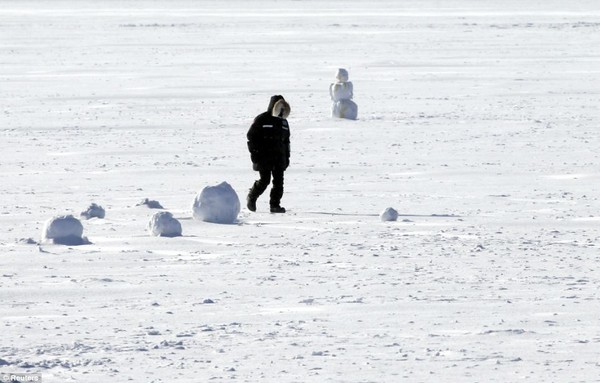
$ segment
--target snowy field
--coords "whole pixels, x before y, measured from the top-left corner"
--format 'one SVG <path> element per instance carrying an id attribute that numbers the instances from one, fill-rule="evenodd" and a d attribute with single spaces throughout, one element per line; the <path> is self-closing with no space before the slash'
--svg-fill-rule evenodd
<path id="1" fill-rule="evenodd" d="M 600 4 L 596 1 L 332 1 L 7 1 L 0 1 L 0 373 L 41 373 L 45 382 L 600 382 Z M 206 186 L 228 181 L 243 200 L 257 174 L 251 170 L 245 135 L 254 117 L 265 110 L 272 94 L 283 94 L 291 105 L 292 156 L 282 203 L 289 211 L 284 215 L 268 214 L 268 195 L 259 199 L 257 214 L 243 207 L 237 224 L 221 226 L 192 219 L 193 198 Z M 82 221 L 90 244 L 74 247 L 38 243 L 45 220 L 60 214 L 78 214 L 94 202 L 106 208 L 106 218 Z M 349 70 L 359 110 L 359 121 L 331 120 L 328 88 L 340 66 Z M 157 200 L 183 224 L 182 238 L 150 237 L 146 227 L 155 210 L 136 205 L 144 198 Z M 380 222 L 379 213 L 392 206 L 401 214 L 397 222 Z"/>

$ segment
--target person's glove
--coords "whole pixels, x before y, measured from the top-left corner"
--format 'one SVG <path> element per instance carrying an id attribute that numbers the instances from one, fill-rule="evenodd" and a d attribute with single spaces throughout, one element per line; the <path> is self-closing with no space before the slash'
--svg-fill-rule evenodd
<path id="1" fill-rule="evenodd" d="M 254 162 L 253 161 L 252 167 L 254 171 L 260 171 L 260 167 L 258 163 Z"/>

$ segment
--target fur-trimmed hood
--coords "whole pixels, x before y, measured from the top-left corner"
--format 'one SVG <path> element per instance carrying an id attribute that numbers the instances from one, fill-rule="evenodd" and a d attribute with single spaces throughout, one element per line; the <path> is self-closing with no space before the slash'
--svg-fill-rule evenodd
<path id="1" fill-rule="evenodd" d="M 284 97 L 280 95 L 273 95 L 270 100 L 267 110 L 268 113 L 271 114 L 273 113 L 274 107 L 277 101 L 282 100 L 284 100 Z"/>
<path id="2" fill-rule="evenodd" d="M 275 117 L 279 117 L 285 119 L 288 117 L 291 111 L 290 105 L 282 98 L 283 99 L 278 100 L 273 107 L 272 114 Z"/>

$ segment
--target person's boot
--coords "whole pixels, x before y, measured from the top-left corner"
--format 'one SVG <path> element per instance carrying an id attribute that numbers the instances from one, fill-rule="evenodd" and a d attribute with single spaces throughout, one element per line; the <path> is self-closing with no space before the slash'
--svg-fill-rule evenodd
<path id="1" fill-rule="evenodd" d="M 287 210 L 283 207 L 279 206 L 271 206 L 270 211 L 272 213 L 285 213 L 286 211 Z"/>
<path id="2" fill-rule="evenodd" d="M 247 197 L 247 207 L 250 211 L 254 212 L 256 211 L 256 207 L 257 197 L 256 197 L 251 193 L 249 193 Z"/>

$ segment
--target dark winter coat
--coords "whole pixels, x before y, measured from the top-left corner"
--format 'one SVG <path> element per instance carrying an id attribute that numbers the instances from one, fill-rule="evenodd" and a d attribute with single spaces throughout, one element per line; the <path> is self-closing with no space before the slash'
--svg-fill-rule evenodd
<path id="1" fill-rule="evenodd" d="M 247 134 L 248 143 L 248 147 L 255 170 L 271 170 L 275 168 L 281 169 L 285 169 L 289 166 L 290 150 L 290 132 L 287 120 L 290 110 L 289 106 L 282 96 L 277 95 L 272 97 L 267 111 L 261 114 L 256 117 Z"/>

